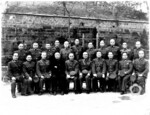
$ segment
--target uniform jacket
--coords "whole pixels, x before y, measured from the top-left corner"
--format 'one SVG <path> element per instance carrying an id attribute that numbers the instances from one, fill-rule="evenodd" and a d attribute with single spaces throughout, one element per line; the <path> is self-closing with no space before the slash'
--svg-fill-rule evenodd
<path id="1" fill-rule="evenodd" d="M 90 74 L 91 72 L 91 61 L 88 59 L 82 59 L 80 60 L 79 61 L 79 71 L 82 72 L 82 70 L 88 70 Z"/>
<path id="2" fill-rule="evenodd" d="M 48 60 L 44 60 L 42 59 L 38 61 L 36 65 L 36 72 L 39 77 L 41 77 L 43 75 L 44 76 L 50 74 L 50 69 L 51 71 L 50 65 L 50 61 Z"/>
<path id="3" fill-rule="evenodd" d="M 41 50 L 39 49 L 30 49 L 29 52 L 29 54 L 33 55 L 32 56 L 32 60 L 36 61 L 40 60 L 41 56 Z"/>
<path id="4" fill-rule="evenodd" d="M 75 71 L 76 74 L 78 74 L 79 70 L 79 65 L 77 61 L 76 60 L 72 60 L 71 62 L 71 60 L 67 60 L 65 63 L 66 67 L 66 72 L 68 75 L 71 71 Z"/>
<path id="5" fill-rule="evenodd" d="M 141 75 L 141 73 L 146 77 L 148 73 L 149 69 L 148 71 L 148 61 L 145 59 L 143 58 L 141 59 L 137 58 L 139 59 L 135 59 L 133 62 L 134 72 L 136 73 L 140 73 Z"/>
<path id="6" fill-rule="evenodd" d="M 107 59 L 107 47 L 105 46 L 103 47 L 101 47 L 97 50 L 100 51 L 102 52 L 102 57 L 103 59 Z"/>
<path id="7" fill-rule="evenodd" d="M 110 51 L 113 52 L 114 58 L 115 59 L 117 59 L 118 60 L 120 56 L 120 51 L 118 46 L 108 46 L 107 49 L 107 55 L 109 51 L 110 53 Z"/>
<path id="8" fill-rule="evenodd" d="M 13 60 L 9 62 L 8 65 L 8 75 L 10 78 L 13 77 L 17 77 L 22 75 L 22 62 L 18 60 L 16 61 Z"/>
<path id="9" fill-rule="evenodd" d="M 123 49 L 123 47 L 120 51 L 122 56 L 123 53 L 127 53 L 128 55 L 128 57 L 131 61 L 132 57 L 132 53 L 131 49 L 127 48 L 128 49 Z"/>
<path id="10" fill-rule="evenodd" d="M 106 69 L 108 73 L 114 73 L 112 72 L 117 73 L 118 71 L 118 61 L 114 59 L 110 59 L 106 60 Z"/>
<path id="11" fill-rule="evenodd" d="M 82 55 L 82 46 L 78 45 L 76 45 L 72 46 L 73 53 L 75 54 L 76 61 L 77 60 L 81 59 Z"/>
<path id="12" fill-rule="evenodd" d="M 141 48 L 136 49 L 138 48 L 134 48 L 132 52 L 133 53 L 133 57 L 132 55 L 133 59 L 135 59 L 139 58 L 138 53 L 141 49 L 142 50 L 145 51 L 143 50 L 145 49 Z"/>
<path id="13" fill-rule="evenodd" d="M 29 61 L 31 62 L 27 61 L 23 63 L 23 73 L 26 78 L 30 78 L 29 77 L 33 78 L 35 75 L 36 69 L 35 62 L 31 61 Z"/>
<path id="14" fill-rule="evenodd" d="M 92 73 L 95 74 L 99 72 L 105 74 L 106 72 L 106 64 L 104 59 L 100 58 L 95 58 L 92 63 Z"/>
<path id="15" fill-rule="evenodd" d="M 122 60 L 120 61 L 119 62 L 119 72 L 121 70 L 125 72 L 127 73 L 125 74 L 131 74 L 133 70 L 133 65 L 131 60 Z"/>
<path id="16" fill-rule="evenodd" d="M 46 56 L 47 60 L 51 60 L 53 56 L 53 52 L 54 53 L 52 48 L 48 49 L 43 50 L 47 53 L 47 58 Z"/>
<path id="17" fill-rule="evenodd" d="M 27 52 L 24 50 L 18 50 L 14 52 L 17 53 L 18 53 L 19 58 L 17 59 L 23 62 L 27 59 L 26 58 Z"/>
<path id="18" fill-rule="evenodd" d="M 96 50 L 93 48 L 89 49 L 86 50 L 89 55 L 90 60 L 92 61 L 95 57 Z"/>
<path id="19" fill-rule="evenodd" d="M 65 60 L 69 59 L 68 58 L 69 53 L 73 52 L 72 51 L 72 49 L 70 48 L 64 48 L 60 50 L 61 56 L 62 54 L 62 58 Z"/>

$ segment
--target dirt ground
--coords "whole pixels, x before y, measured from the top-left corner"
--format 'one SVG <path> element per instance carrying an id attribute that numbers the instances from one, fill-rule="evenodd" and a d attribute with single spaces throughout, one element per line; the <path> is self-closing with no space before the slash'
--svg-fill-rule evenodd
<path id="1" fill-rule="evenodd" d="M 84 94 L 86 93 L 78 94 L 70 93 L 66 95 L 58 95 L 54 96 L 49 94 L 45 94 L 41 96 L 35 95 L 23 97 L 25 96 L 20 96 L 20 94 L 17 94 L 17 98 L 15 99 L 12 98 L 10 92 L 10 84 L 7 84 L 3 82 L 0 82 L 0 93 L 1 91 L 0 98 L 0 115 L 34 115 L 50 114 L 53 115 L 66 115 L 70 114 L 73 115 L 86 114 L 91 115 L 91 114 L 112 115 L 150 115 L 150 97 L 148 89 L 147 93 L 141 96 L 133 95 L 129 94 L 123 95 L 123 96 L 118 93 L 98 93 Z M 149 85 L 148 86 L 147 84 L 147 89 Z"/>

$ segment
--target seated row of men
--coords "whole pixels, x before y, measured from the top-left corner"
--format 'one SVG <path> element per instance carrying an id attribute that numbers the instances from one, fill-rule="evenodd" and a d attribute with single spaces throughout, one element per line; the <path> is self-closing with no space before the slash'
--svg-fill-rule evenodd
<path id="1" fill-rule="evenodd" d="M 60 92 L 62 94 L 69 92 L 69 85 L 70 81 L 74 81 L 74 89 L 75 93 L 82 93 L 83 89 L 82 85 L 85 80 L 86 86 L 86 92 L 89 93 L 92 91 L 96 92 L 99 91 L 103 92 L 106 91 L 114 91 L 114 92 L 118 91 L 122 94 L 126 93 L 126 90 L 129 82 L 130 83 L 136 82 L 144 88 L 146 79 L 148 72 L 148 61 L 144 57 L 144 50 L 139 50 L 138 54 L 138 58 L 131 61 L 128 57 L 128 53 L 123 51 L 121 60 L 119 61 L 116 59 L 113 51 L 109 51 L 107 54 L 109 59 L 103 59 L 103 54 L 101 50 L 96 50 L 96 58 L 92 59 L 90 58 L 90 54 L 86 51 L 82 53 L 82 59 L 76 60 L 75 57 L 75 53 L 71 52 L 67 55 L 68 59 L 65 60 L 61 53 L 62 52 L 57 51 L 54 53 L 53 58 L 49 59 L 47 58 L 48 54 L 45 50 L 41 54 L 41 60 L 33 60 L 35 55 L 31 54 L 26 54 L 26 62 L 19 61 L 19 53 L 15 52 L 13 55 L 13 59 L 8 64 L 8 74 L 11 79 L 11 93 L 13 98 L 17 97 L 15 93 L 16 89 L 16 85 L 18 86 L 18 90 L 22 95 L 26 95 L 36 93 L 40 95 L 46 92 L 56 95 L 57 92 Z"/>

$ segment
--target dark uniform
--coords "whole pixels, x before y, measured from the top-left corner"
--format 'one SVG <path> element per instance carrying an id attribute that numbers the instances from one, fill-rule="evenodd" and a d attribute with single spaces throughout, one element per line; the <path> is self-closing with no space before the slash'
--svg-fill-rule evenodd
<path id="1" fill-rule="evenodd" d="M 107 47 L 105 46 L 103 47 L 101 47 L 97 50 L 101 51 L 102 55 L 103 60 L 104 59 L 107 59 Z"/>
<path id="2" fill-rule="evenodd" d="M 147 60 L 143 58 L 138 58 L 140 59 L 135 59 L 133 62 L 133 66 L 134 72 L 136 76 L 135 82 L 139 84 L 141 87 L 142 85 L 143 91 L 144 94 L 145 90 L 145 84 L 148 73 L 149 69 L 148 71 L 148 61 Z M 142 76 L 138 75 L 141 74 L 142 74 Z"/>
<path id="3" fill-rule="evenodd" d="M 51 62 L 53 62 L 51 66 L 52 76 L 52 89 L 54 93 L 57 91 L 57 87 L 59 89 L 61 93 L 66 93 L 66 86 L 67 88 L 66 84 L 66 80 L 65 67 L 65 61 L 61 59 L 53 59 L 53 61 Z"/>
<path id="4" fill-rule="evenodd" d="M 82 55 L 82 46 L 78 45 L 73 45 L 75 46 L 72 46 L 73 53 L 75 54 L 75 59 L 77 60 L 81 59 Z"/>
<path id="5" fill-rule="evenodd" d="M 124 53 L 127 53 L 129 61 L 130 60 L 132 60 L 132 53 L 131 49 L 127 48 L 127 49 L 122 48 L 120 51 L 121 55 Z"/>
<path id="6" fill-rule="evenodd" d="M 106 61 L 106 65 L 107 77 L 106 78 L 108 87 L 108 91 L 116 91 L 117 89 L 116 90 L 117 86 L 117 79 L 118 65 L 118 61 L 114 59 L 109 59 L 107 60 Z"/>
<path id="7" fill-rule="evenodd" d="M 47 53 L 47 55 L 46 59 L 51 61 L 53 56 L 54 52 L 52 48 L 48 49 L 43 50 Z"/>
<path id="8" fill-rule="evenodd" d="M 120 91 L 125 92 L 127 85 L 130 81 L 130 77 L 132 73 L 133 69 L 133 65 L 131 61 L 132 60 L 128 60 L 122 59 L 124 60 L 119 61 L 119 70 L 118 75 L 119 89 Z"/>
<path id="9" fill-rule="evenodd" d="M 132 54 L 133 61 L 134 60 L 139 58 L 138 52 L 141 50 L 145 51 L 144 50 L 143 48 L 134 48 L 132 52 L 133 56 Z"/>
<path id="10" fill-rule="evenodd" d="M 112 52 L 114 56 L 114 59 L 119 60 L 121 56 L 120 53 L 119 47 L 117 46 L 108 46 L 107 49 L 107 55 L 108 53 L 108 52 Z"/>
<path id="11" fill-rule="evenodd" d="M 41 50 L 39 49 L 30 49 L 29 51 L 29 55 L 30 53 L 32 55 L 32 59 L 34 62 L 38 62 L 36 61 L 40 60 L 41 56 Z"/>
<path id="12" fill-rule="evenodd" d="M 82 92 L 82 85 L 84 79 L 86 83 L 86 90 L 88 94 L 91 89 L 91 77 L 90 79 L 91 73 L 91 61 L 88 59 L 82 59 L 80 60 L 79 61 L 79 73 L 82 73 L 82 76 L 79 77 L 80 85 L 80 89 Z"/>
<path id="13" fill-rule="evenodd" d="M 92 61 L 95 57 L 96 50 L 94 48 L 90 48 L 85 51 L 89 54 L 89 59 Z"/>
<path id="14" fill-rule="evenodd" d="M 35 66 L 35 62 L 31 61 L 29 61 L 31 62 L 27 61 L 23 63 L 23 68 L 24 82 L 24 92 L 25 94 L 30 93 L 32 94 L 33 92 L 32 86 L 33 84 L 33 80 L 35 77 L 36 67 Z M 29 77 L 33 78 L 32 79 L 30 82 Z"/>
<path id="15" fill-rule="evenodd" d="M 18 53 L 18 60 L 22 61 L 22 63 L 27 60 L 26 59 L 27 52 L 24 50 L 18 50 L 13 53 Z"/>
<path id="16" fill-rule="evenodd" d="M 105 91 L 106 86 L 105 83 L 105 78 L 102 78 L 102 74 L 106 75 L 104 74 L 106 74 L 106 63 L 104 59 L 100 58 L 95 58 L 92 63 L 92 74 L 97 74 L 96 78 L 95 76 L 93 76 L 92 81 L 93 90 L 96 91 L 98 90 L 98 79 L 100 83 L 100 87 L 101 91 Z"/>
<path id="17" fill-rule="evenodd" d="M 61 48 L 60 46 L 58 47 L 54 46 L 56 47 L 53 47 L 53 51 L 54 53 L 59 52 L 60 52 Z"/>
<path id="18" fill-rule="evenodd" d="M 71 54 L 72 50 L 72 49 L 68 47 L 69 48 L 64 48 L 60 50 L 61 55 L 64 60 L 68 60 L 68 56 L 70 52 Z"/>
<path id="19" fill-rule="evenodd" d="M 76 93 L 79 91 L 79 84 L 78 80 L 79 72 L 79 65 L 77 61 L 75 60 L 68 60 L 65 62 L 66 68 L 66 74 L 70 75 L 72 77 L 68 78 L 67 77 L 67 82 L 68 88 L 67 86 L 69 92 L 69 84 L 70 80 L 73 80 L 74 84 L 74 89 Z M 74 71 L 74 75 L 71 75 L 71 72 Z"/>
<path id="20" fill-rule="evenodd" d="M 10 78 L 11 80 L 13 76 L 14 78 L 15 76 L 16 80 L 12 80 L 11 85 L 11 92 L 13 97 L 17 97 L 15 96 L 16 86 L 16 82 L 18 87 L 18 92 L 21 92 L 22 90 L 23 77 L 22 72 L 22 62 L 17 60 L 18 61 L 13 60 L 9 62 L 8 65 L 8 75 Z"/>
<path id="21" fill-rule="evenodd" d="M 50 62 L 51 61 L 42 59 L 38 61 L 36 65 L 36 72 L 38 76 L 40 79 L 39 84 L 39 88 L 40 92 L 38 93 L 42 93 L 43 91 L 43 86 L 45 82 L 45 86 L 46 92 L 50 92 L 51 78 L 51 73 L 50 69 L 51 71 L 50 66 Z M 44 78 L 41 78 L 41 76 L 44 76 Z"/>

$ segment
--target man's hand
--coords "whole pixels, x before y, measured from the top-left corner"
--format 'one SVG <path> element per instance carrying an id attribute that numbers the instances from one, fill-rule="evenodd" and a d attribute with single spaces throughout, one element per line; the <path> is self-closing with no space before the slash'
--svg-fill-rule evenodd
<path id="1" fill-rule="evenodd" d="M 82 73 L 78 74 L 81 76 L 82 76 Z"/>
<path id="2" fill-rule="evenodd" d="M 71 75 L 67 74 L 67 78 L 70 78 L 70 76 Z"/>
<path id="3" fill-rule="evenodd" d="M 102 74 L 102 78 L 105 78 L 105 74 Z"/>
<path id="4" fill-rule="evenodd" d="M 29 80 L 32 81 L 32 79 L 33 78 L 29 77 Z"/>
<path id="5" fill-rule="evenodd" d="M 41 78 L 44 79 L 44 76 L 42 74 Z"/>
<path id="6" fill-rule="evenodd" d="M 17 79 L 14 77 L 12 77 L 12 80 L 15 81 Z"/>
<path id="7" fill-rule="evenodd" d="M 109 75 L 109 73 L 107 73 L 107 78 Z"/>
<path id="8" fill-rule="evenodd" d="M 97 77 L 97 74 L 93 74 L 94 77 Z"/>

